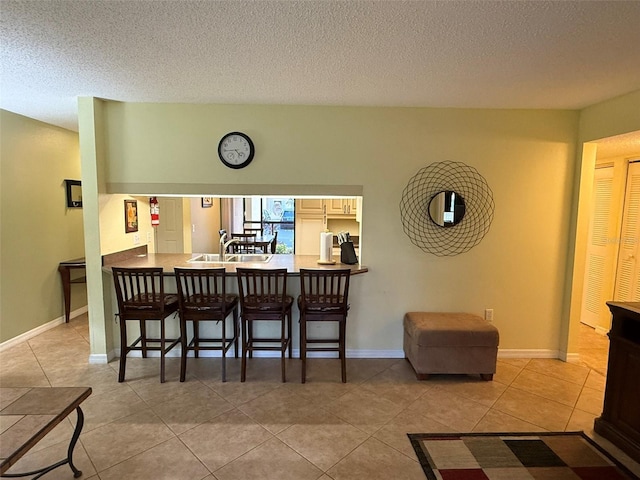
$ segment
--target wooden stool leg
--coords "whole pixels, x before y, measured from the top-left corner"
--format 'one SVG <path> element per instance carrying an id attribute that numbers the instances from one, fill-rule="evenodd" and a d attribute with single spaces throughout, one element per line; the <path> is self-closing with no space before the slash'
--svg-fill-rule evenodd
<path id="1" fill-rule="evenodd" d="M 118 382 L 122 382 L 125 380 L 126 358 L 128 351 L 127 337 L 126 326 L 126 321 L 121 317 L 119 318 L 120 324 L 120 344 L 121 342 L 120 351 L 120 358 L 119 373 Z"/>
<path id="2" fill-rule="evenodd" d="M 187 337 L 187 328 L 186 321 L 182 318 L 180 318 L 181 340 L 181 354 L 180 377 L 180 382 L 184 382 L 186 377 L 186 367 L 188 350 Z"/>
<path id="3" fill-rule="evenodd" d="M 300 347 L 301 369 L 301 383 L 306 383 L 306 321 L 303 314 L 301 315 L 300 322 Z"/>
<path id="4" fill-rule="evenodd" d="M 222 347 L 221 352 L 222 356 L 221 361 L 221 381 L 226 383 L 226 317 L 221 322 L 221 331 Z"/>
<path id="5" fill-rule="evenodd" d="M 286 328 L 287 320 L 285 317 L 281 322 L 281 338 L 280 340 L 281 360 L 282 382 L 285 383 L 286 381 L 285 361 L 286 351 L 288 347 L 286 337 Z"/>
<path id="6" fill-rule="evenodd" d="M 147 344 L 146 339 L 147 341 L 146 332 L 146 324 L 145 320 L 140 320 L 140 330 L 141 338 L 142 352 L 142 356 L 143 358 L 147 358 Z"/>
<path id="7" fill-rule="evenodd" d="M 233 317 L 234 339 L 235 337 L 234 344 L 234 354 L 235 358 L 238 358 L 239 354 L 239 340 L 240 334 L 239 330 L 240 328 L 237 308 L 233 310 Z"/>
<path id="8" fill-rule="evenodd" d="M 247 335 L 248 335 L 247 320 L 242 319 L 242 349 L 241 372 L 241 382 L 245 382 L 246 378 L 246 361 L 248 344 L 248 340 Z"/>
<path id="9" fill-rule="evenodd" d="M 195 320 L 191 323 L 193 323 L 193 341 L 192 339 L 194 350 L 194 357 L 199 359 L 199 321 Z"/>
<path id="10" fill-rule="evenodd" d="M 346 322 L 345 321 L 339 321 L 339 345 L 341 362 L 341 366 L 342 382 L 347 383 L 346 376 Z"/>
<path id="11" fill-rule="evenodd" d="M 160 350 L 160 372 L 161 380 L 160 378 L 161 383 L 165 383 L 165 319 L 161 319 L 160 324 L 161 322 L 161 327 Z"/>
<path id="12" fill-rule="evenodd" d="M 287 315 L 288 319 L 288 329 L 287 336 L 289 343 L 289 359 L 293 358 L 292 355 L 292 338 L 291 334 L 292 330 L 292 316 L 291 312 Z"/>

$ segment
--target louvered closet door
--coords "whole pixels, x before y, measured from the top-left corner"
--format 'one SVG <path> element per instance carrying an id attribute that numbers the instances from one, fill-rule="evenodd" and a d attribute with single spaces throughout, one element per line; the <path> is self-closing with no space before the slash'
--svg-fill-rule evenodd
<path id="1" fill-rule="evenodd" d="M 640 263 L 638 258 L 640 253 L 640 161 L 629 165 L 625 195 L 625 199 L 616 280 L 616 284 L 614 296 L 616 301 L 640 302 Z"/>
<path id="2" fill-rule="evenodd" d="M 600 324 L 599 317 L 606 314 L 606 278 L 613 278 L 614 251 L 612 250 L 609 233 L 612 210 L 613 167 L 596 168 L 594 177 L 593 206 L 590 222 L 585 275 L 581 317 L 581 322 L 595 328 Z"/>

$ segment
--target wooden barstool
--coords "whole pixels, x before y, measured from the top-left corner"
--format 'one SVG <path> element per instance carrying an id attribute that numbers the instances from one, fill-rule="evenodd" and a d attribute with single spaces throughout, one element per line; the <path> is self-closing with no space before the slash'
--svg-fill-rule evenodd
<path id="1" fill-rule="evenodd" d="M 165 319 L 178 310 L 178 295 L 164 293 L 163 271 L 162 267 L 138 268 L 128 268 L 112 267 L 119 312 L 121 345 L 120 350 L 119 382 L 123 382 L 125 378 L 126 358 L 129 351 L 141 351 L 143 358 L 147 357 L 147 351 L 160 351 L 160 382 L 165 383 L 165 355 L 180 342 L 180 338 L 176 339 L 167 339 L 165 333 Z M 140 336 L 129 345 L 127 338 L 127 321 L 139 321 Z M 147 337 L 146 324 L 147 320 L 160 321 L 160 338 Z"/>
<path id="2" fill-rule="evenodd" d="M 288 348 L 290 358 L 292 358 L 291 331 L 291 313 L 293 298 L 286 294 L 287 269 L 278 269 L 242 268 L 236 267 L 241 309 L 242 335 L 241 383 L 246 380 L 246 365 L 247 353 L 251 359 L 254 351 L 279 351 L 281 355 L 282 382 L 286 382 L 285 359 L 285 353 Z M 277 321 L 281 323 L 281 333 L 279 338 L 258 338 L 254 336 L 253 329 L 254 323 L 260 321 Z"/>
<path id="3" fill-rule="evenodd" d="M 234 345 L 235 358 L 238 358 L 239 323 L 238 318 L 238 295 L 227 293 L 226 286 L 227 279 L 225 267 L 204 269 L 174 268 L 178 293 L 181 330 L 181 341 L 182 347 L 181 358 L 180 381 L 184 383 L 186 375 L 187 356 L 189 351 L 193 351 L 197 359 L 201 350 L 220 350 L 222 356 L 221 377 L 222 381 L 226 382 L 226 353 Z M 199 324 L 204 321 L 212 321 L 220 324 L 220 337 L 212 338 L 201 338 L 199 332 Z M 227 317 L 232 314 L 233 321 L 231 335 L 227 338 Z M 187 341 L 187 325 L 189 321 L 193 327 L 193 335 L 191 340 Z"/>
<path id="4" fill-rule="evenodd" d="M 306 383 L 306 359 L 307 351 L 337 351 L 341 362 L 342 383 L 346 383 L 346 358 L 345 354 L 346 346 L 346 321 L 349 308 L 348 301 L 349 284 L 351 271 L 347 269 L 300 269 L 301 294 L 298 298 L 298 305 L 300 313 L 300 356 L 302 361 L 301 370 L 301 382 Z M 309 321 L 330 322 L 338 322 L 338 338 L 315 338 L 311 339 L 307 337 L 307 325 Z M 310 344 L 322 344 L 325 346 L 307 346 Z"/>

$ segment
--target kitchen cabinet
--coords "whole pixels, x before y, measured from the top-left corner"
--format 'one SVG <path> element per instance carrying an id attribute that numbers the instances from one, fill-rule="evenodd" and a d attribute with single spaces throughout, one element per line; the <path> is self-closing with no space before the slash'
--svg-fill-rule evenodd
<path id="1" fill-rule="evenodd" d="M 325 231 L 326 227 L 326 220 L 323 215 L 296 215 L 295 253 L 299 255 L 318 255 L 319 251 L 319 243 L 320 233 Z"/>
<path id="2" fill-rule="evenodd" d="M 296 200 L 296 213 L 304 215 L 309 214 L 321 215 L 325 214 L 331 216 L 346 217 L 344 216 L 355 218 L 357 210 L 357 199 L 348 198 L 311 199 L 300 199 Z"/>
<path id="3" fill-rule="evenodd" d="M 295 248 L 296 254 L 319 254 L 319 234 L 328 229 L 335 229 L 335 232 L 343 230 L 353 233 L 360 231 L 356 219 L 357 199 L 329 198 L 325 199 L 296 199 Z"/>
<path id="4" fill-rule="evenodd" d="M 321 215 L 325 213 L 325 204 L 323 199 L 309 198 L 296 199 L 296 214 L 312 214 Z"/>
<path id="5" fill-rule="evenodd" d="M 334 215 L 355 217 L 357 209 L 357 204 L 356 199 L 333 198 L 325 200 L 326 212 L 328 216 Z"/>

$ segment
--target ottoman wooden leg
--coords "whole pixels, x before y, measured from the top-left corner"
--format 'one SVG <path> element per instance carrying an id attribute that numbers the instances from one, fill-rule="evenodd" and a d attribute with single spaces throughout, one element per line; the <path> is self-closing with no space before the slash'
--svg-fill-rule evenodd
<path id="1" fill-rule="evenodd" d="M 480 374 L 482 380 L 487 381 L 492 381 L 493 377 L 493 374 Z"/>

